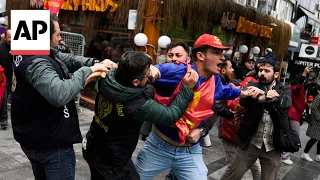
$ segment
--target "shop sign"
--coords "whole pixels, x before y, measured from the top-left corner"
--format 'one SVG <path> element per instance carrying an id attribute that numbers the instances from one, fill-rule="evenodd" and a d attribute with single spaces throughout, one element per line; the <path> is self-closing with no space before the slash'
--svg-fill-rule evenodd
<path id="1" fill-rule="evenodd" d="M 320 62 L 315 62 L 305 61 L 299 60 L 295 60 L 294 64 L 297 65 L 304 66 L 308 66 L 314 68 L 320 68 Z"/>
<path id="2" fill-rule="evenodd" d="M 229 21 L 229 12 L 225 13 L 224 11 L 223 16 L 221 20 L 221 24 L 223 28 L 232 29 L 236 28 L 237 26 L 237 21 L 235 19 L 235 14 L 233 13 L 231 18 Z"/>
<path id="3" fill-rule="evenodd" d="M 240 16 L 238 23 L 236 32 L 241 33 L 251 34 L 251 35 L 263 37 L 267 38 L 271 38 L 272 36 L 272 34 L 273 28 L 267 27 L 269 26 L 260 25 L 258 24 L 245 19 L 245 18 Z"/>
<path id="4" fill-rule="evenodd" d="M 312 45 L 320 46 L 320 38 L 318 37 L 312 37 L 311 42 Z"/>
<path id="5" fill-rule="evenodd" d="M 307 44 L 301 44 L 301 46 L 299 56 L 300 57 L 316 58 L 317 57 L 318 47 L 318 46 Z"/>
<path id="6" fill-rule="evenodd" d="M 110 8 L 110 12 L 113 12 L 117 10 L 119 5 L 119 4 L 114 2 L 114 0 L 64 0 L 63 5 L 62 3 L 61 9 L 68 10 L 78 11 L 81 4 L 82 8 L 82 11 L 93 11 L 104 12 L 109 10 Z"/>
<path id="7" fill-rule="evenodd" d="M 58 13 L 61 7 L 63 0 L 45 0 L 44 3 L 44 9 L 50 10 L 51 15 L 52 14 L 54 14 Z"/>

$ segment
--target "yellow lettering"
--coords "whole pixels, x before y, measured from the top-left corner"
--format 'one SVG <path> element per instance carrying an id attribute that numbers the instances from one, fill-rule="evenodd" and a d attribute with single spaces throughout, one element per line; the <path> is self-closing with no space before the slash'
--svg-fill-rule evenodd
<path id="1" fill-rule="evenodd" d="M 242 29 L 244 24 L 245 18 L 244 18 L 240 16 L 237 27 L 236 32 L 241 33 L 242 33 Z"/>
<path id="2" fill-rule="evenodd" d="M 124 108 L 122 104 L 118 103 L 116 105 L 117 111 L 119 116 L 124 116 L 123 109 Z"/>
<path id="3" fill-rule="evenodd" d="M 102 129 L 104 129 L 105 132 L 108 132 L 108 126 L 107 126 L 104 124 L 103 123 L 96 115 L 94 115 L 95 121 Z"/>

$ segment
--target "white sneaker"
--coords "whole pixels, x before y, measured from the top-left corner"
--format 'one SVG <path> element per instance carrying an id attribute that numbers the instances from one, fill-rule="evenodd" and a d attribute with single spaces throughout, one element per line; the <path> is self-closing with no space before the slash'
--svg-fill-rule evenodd
<path id="1" fill-rule="evenodd" d="M 308 153 L 304 153 L 301 155 L 301 159 L 308 160 L 306 161 L 312 162 L 313 161 L 311 157 L 310 157 Z"/>
<path id="2" fill-rule="evenodd" d="M 315 159 L 315 161 L 320 162 L 320 155 L 317 155 Z"/>
<path id="3" fill-rule="evenodd" d="M 289 159 L 285 159 L 287 160 L 282 160 L 283 163 L 288 165 L 292 165 L 293 163 L 294 162 Z M 319 158 L 319 160 L 320 160 L 320 159 Z"/>

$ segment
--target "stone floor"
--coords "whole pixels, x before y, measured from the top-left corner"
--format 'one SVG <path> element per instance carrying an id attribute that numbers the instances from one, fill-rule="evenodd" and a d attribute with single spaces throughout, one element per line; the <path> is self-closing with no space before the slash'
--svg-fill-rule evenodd
<path id="1" fill-rule="evenodd" d="M 11 127 L 4 131 L 0 130 L 0 180 L 34 180 L 30 164 L 23 153 L 18 143 L 14 140 Z M 295 162 L 293 166 L 282 165 L 278 179 L 287 180 L 313 180 L 315 179 L 320 180 L 320 163 L 315 162 L 309 163 L 299 158 L 302 152 L 302 148 L 300 151 L 292 155 L 291 159 Z M 225 168 L 225 163 L 224 152 L 221 144 L 217 136 L 217 131 L 214 127 L 210 133 L 213 146 L 209 148 L 204 148 L 203 153 L 204 160 L 208 168 L 209 171 L 208 180 L 218 180 Z M 89 180 L 90 174 L 88 167 L 81 154 L 81 147 L 78 143 L 75 147 L 77 157 L 76 176 L 76 180 Z M 87 109 L 83 108 L 83 112 L 79 114 L 81 130 L 83 134 L 87 132 L 93 115 L 93 112 Z M 301 127 L 301 139 L 303 147 L 304 147 L 309 138 L 304 134 L 307 128 L 306 124 Z M 164 178 L 167 173 L 167 171 L 160 174 L 153 179 L 160 180 L 164 180 Z M 316 146 L 314 146 L 310 153 L 311 157 L 315 159 L 316 153 Z M 144 142 L 140 141 L 133 156 L 135 159 L 137 151 L 142 147 L 143 143 Z M 247 180 L 251 179 L 250 171 L 242 179 Z"/>

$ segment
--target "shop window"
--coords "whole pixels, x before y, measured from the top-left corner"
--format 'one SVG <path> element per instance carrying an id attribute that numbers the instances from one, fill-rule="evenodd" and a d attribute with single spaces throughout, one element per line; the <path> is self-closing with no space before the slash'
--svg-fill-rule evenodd
<path id="1" fill-rule="evenodd" d="M 291 21 L 292 14 L 293 8 L 293 4 L 291 2 L 283 1 L 285 0 L 281 1 L 279 14 L 280 18 L 280 20 L 284 20 Z"/>

